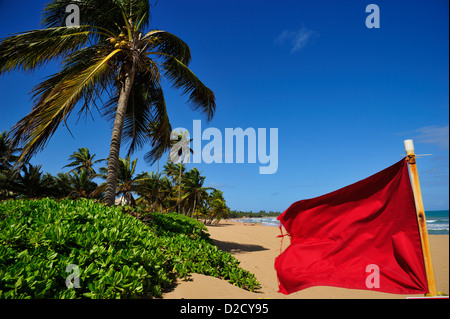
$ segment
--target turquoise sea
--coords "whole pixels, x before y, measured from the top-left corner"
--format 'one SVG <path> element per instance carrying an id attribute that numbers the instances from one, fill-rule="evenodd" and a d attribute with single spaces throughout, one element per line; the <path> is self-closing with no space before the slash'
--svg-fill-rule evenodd
<path id="1" fill-rule="evenodd" d="M 449 210 L 441 210 L 437 211 L 430 211 L 425 213 L 426 217 L 427 226 L 429 234 L 441 234 L 448 235 L 449 233 Z"/>
<path id="2" fill-rule="evenodd" d="M 427 224 L 429 234 L 436 235 L 449 235 L 449 210 L 440 210 L 438 211 L 429 211 L 425 212 Z M 280 224 L 276 217 L 264 217 L 260 218 L 251 218 L 237 219 L 233 221 L 236 221 L 246 223 L 260 223 L 266 226 L 274 226 L 278 227 Z"/>

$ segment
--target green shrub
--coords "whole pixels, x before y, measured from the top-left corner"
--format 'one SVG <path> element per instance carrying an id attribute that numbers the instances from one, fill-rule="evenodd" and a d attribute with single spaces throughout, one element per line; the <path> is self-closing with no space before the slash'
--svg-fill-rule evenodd
<path id="1" fill-rule="evenodd" d="M 150 223 L 160 237 L 165 239 L 167 252 L 174 266 L 173 271 L 179 276 L 183 278 L 188 277 L 190 273 L 198 273 L 225 279 L 239 287 L 252 291 L 260 287 L 254 275 L 249 272 L 239 268 L 239 261 L 230 254 L 219 249 L 214 245 L 207 232 L 207 228 L 200 222 L 186 216 L 174 213 L 168 214 L 163 214 L 157 213 L 153 215 Z"/>
<path id="2" fill-rule="evenodd" d="M 160 236 L 173 236 L 177 234 L 182 234 L 189 235 L 193 239 L 202 239 L 206 240 L 211 243 L 213 242 L 209 238 L 209 234 L 206 227 L 203 223 L 189 217 L 175 213 L 162 214 L 160 213 L 151 213 L 144 216 L 144 221 L 153 228 L 156 234 Z"/>
<path id="3" fill-rule="evenodd" d="M 172 273 L 185 279 L 190 273 L 195 272 L 226 279 L 240 287 L 253 291 L 260 286 L 254 276 L 238 266 L 239 262 L 232 256 L 218 249 L 211 241 L 205 227 L 200 223 L 187 217 L 176 214 L 154 214 L 148 215 L 145 223 L 134 217 L 123 213 L 121 208 L 109 207 L 91 200 L 66 200 L 56 201 L 48 199 L 28 200 L 5 201 L 0 203 L 0 298 L 134 298 L 148 296 L 161 297 L 161 290 L 169 285 L 173 279 Z M 66 288 L 66 278 L 71 274 L 66 271 L 66 267 L 72 264 L 78 265 L 80 288 L 70 289 Z"/>

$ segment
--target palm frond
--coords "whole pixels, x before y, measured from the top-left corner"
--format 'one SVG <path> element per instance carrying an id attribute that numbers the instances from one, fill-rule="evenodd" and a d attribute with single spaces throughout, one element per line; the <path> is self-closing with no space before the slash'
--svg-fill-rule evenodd
<path id="1" fill-rule="evenodd" d="M 88 30 L 84 27 L 78 27 L 69 28 L 63 27 L 61 28 L 54 28 L 31 31 L 13 35 L 0 41 L 0 74 L 16 70 L 21 70 L 30 71 L 51 61 L 57 58 L 62 58 L 79 49 L 86 44 L 92 31 Z"/>
<path id="2" fill-rule="evenodd" d="M 116 3 L 119 1 L 109 0 L 83 0 L 79 1 L 67 0 L 53 0 L 46 5 L 43 11 L 41 22 L 44 27 L 61 27 L 65 26 L 67 16 L 69 15 L 66 11 L 67 6 L 71 4 L 76 4 L 80 11 L 80 25 L 92 25 L 105 27 L 111 30 L 116 29 L 115 23 L 121 18 L 121 11 L 120 6 Z"/>
<path id="3" fill-rule="evenodd" d="M 170 135 L 172 129 L 169 121 L 163 92 L 159 82 L 164 74 L 175 88 L 180 88 L 183 94 L 188 95 L 188 102 L 192 109 L 205 113 L 208 120 L 212 119 L 216 106 L 214 93 L 200 81 L 188 67 L 191 60 L 191 53 L 187 44 L 175 35 L 162 30 L 152 30 L 142 37 L 143 31 L 150 21 L 150 5 L 148 0 L 75 0 L 50 0 L 43 13 L 42 23 L 46 29 L 31 31 L 14 35 L 0 41 L 0 74 L 15 70 L 32 70 L 49 62 L 59 58 L 63 61 L 61 71 L 42 82 L 33 89 L 34 105 L 33 110 L 12 128 L 12 147 L 22 147 L 19 161 L 27 160 L 38 151 L 42 149 L 61 123 L 66 122 L 76 105 L 80 106 L 78 115 L 89 114 L 93 104 L 97 108 L 96 101 L 100 101 L 103 92 L 108 92 L 110 98 L 105 107 L 107 117 L 114 115 L 117 108 L 119 93 L 125 77 L 124 71 L 132 62 L 133 70 L 133 86 L 129 96 L 126 114 L 122 132 L 124 142 L 129 143 L 128 155 L 150 142 L 152 150 L 146 154 L 146 161 L 156 162 L 171 146 Z M 65 27 L 66 9 L 69 4 L 76 4 L 80 10 L 80 27 Z M 153 126 L 153 130 L 149 134 L 149 126 Z M 121 35 L 128 33 L 127 37 Z"/>
<path id="4" fill-rule="evenodd" d="M 166 61 L 163 62 L 163 66 L 166 76 L 172 83 L 173 87 L 182 89 L 183 94 L 189 94 L 188 102 L 193 110 L 202 112 L 207 115 L 207 120 L 210 121 L 214 116 L 216 105 L 214 92 L 204 85 L 188 67 L 179 60 L 173 57 L 166 56 Z"/>
<path id="5" fill-rule="evenodd" d="M 23 161 L 28 159 L 35 153 L 40 150 L 45 146 L 46 142 L 54 133 L 61 122 L 66 120 L 79 100 L 83 97 L 83 94 L 91 89 L 104 74 L 109 72 L 110 67 L 109 62 L 120 50 L 118 48 L 105 57 L 97 58 L 92 64 L 87 66 L 78 74 L 68 73 L 57 74 L 51 81 L 48 79 L 43 88 L 41 85 L 37 91 L 40 95 L 38 99 L 38 103 L 29 114 L 12 127 L 12 145 L 23 145 L 19 161 Z M 49 83 L 55 84 L 55 87 L 50 87 Z M 74 67 L 74 70 L 80 70 Z"/>
<path id="6" fill-rule="evenodd" d="M 159 159 L 169 150 L 170 150 L 171 144 L 170 136 L 172 129 L 167 116 L 167 120 L 163 120 L 168 123 L 165 129 L 163 125 L 159 125 L 159 122 L 149 124 L 156 124 L 157 126 L 156 134 L 151 137 L 151 143 L 152 149 L 145 154 L 144 159 L 148 164 L 152 165 Z"/>
<path id="7" fill-rule="evenodd" d="M 141 23 L 142 27 L 148 26 L 150 15 L 150 4 L 148 0 L 124 0 L 118 3 L 121 4 L 121 8 L 128 19 L 135 21 L 142 20 Z"/>
<path id="8" fill-rule="evenodd" d="M 66 9 L 68 5 L 76 3 L 80 11 L 80 24 L 87 25 L 101 26 L 110 30 L 119 28 L 116 23 L 119 21 L 123 21 L 122 16 L 122 11 L 127 18 L 136 21 L 140 19 L 145 15 L 142 22 L 143 27 L 147 26 L 149 22 L 150 12 L 150 5 L 148 0 L 79 0 L 75 2 L 72 0 L 54 0 L 47 4 L 43 12 L 42 19 L 42 24 L 46 27 L 57 27 L 64 26 L 67 15 Z"/>
<path id="9" fill-rule="evenodd" d="M 90 65 L 94 64 L 99 60 L 109 55 L 111 49 L 107 46 L 99 45 L 95 45 L 90 47 L 81 49 L 73 53 L 68 57 L 63 65 L 62 70 L 36 86 L 32 91 L 35 102 L 35 108 L 46 103 L 51 97 L 55 97 L 61 89 L 62 83 L 77 76 L 86 70 Z M 102 77 L 98 78 L 83 90 L 83 95 L 81 99 L 84 101 L 84 105 L 80 110 L 80 115 L 82 111 L 90 112 L 89 104 L 95 104 L 95 99 L 100 99 L 101 93 L 109 88 L 114 81 L 115 72 L 112 63 L 108 63 L 111 65 L 110 69 L 101 73 Z"/>
<path id="10" fill-rule="evenodd" d="M 189 46 L 182 40 L 178 37 L 173 34 L 166 31 L 160 30 L 152 30 L 146 34 L 142 39 L 148 43 L 148 51 L 159 52 L 177 59 L 187 66 L 191 60 L 191 54 Z"/>

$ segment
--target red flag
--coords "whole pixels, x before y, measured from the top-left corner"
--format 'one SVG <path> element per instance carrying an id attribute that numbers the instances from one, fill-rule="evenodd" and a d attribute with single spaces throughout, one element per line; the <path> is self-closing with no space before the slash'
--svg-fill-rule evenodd
<path id="1" fill-rule="evenodd" d="M 401 161 L 368 178 L 343 188 L 316 198 L 299 201 L 293 204 L 278 218 L 291 237 L 291 245 L 274 261 L 279 283 L 279 292 L 289 294 L 313 286 L 331 286 L 356 289 L 362 289 L 401 294 L 427 294 L 428 289 L 413 195 L 409 178 L 407 163 L 403 158 Z"/>

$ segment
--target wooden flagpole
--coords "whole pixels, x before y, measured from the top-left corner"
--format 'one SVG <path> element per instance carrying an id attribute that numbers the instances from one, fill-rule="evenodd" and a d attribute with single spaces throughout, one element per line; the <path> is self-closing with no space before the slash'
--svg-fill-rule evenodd
<path id="1" fill-rule="evenodd" d="M 411 180 L 415 203 L 416 211 L 423 254 L 428 286 L 429 291 L 428 296 L 437 296 L 436 286 L 432 264 L 428 233 L 425 214 L 419 180 L 416 163 L 413 140 L 405 140 L 404 143 L 410 170 Z"/>

